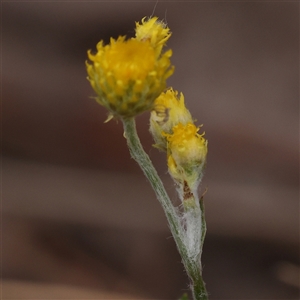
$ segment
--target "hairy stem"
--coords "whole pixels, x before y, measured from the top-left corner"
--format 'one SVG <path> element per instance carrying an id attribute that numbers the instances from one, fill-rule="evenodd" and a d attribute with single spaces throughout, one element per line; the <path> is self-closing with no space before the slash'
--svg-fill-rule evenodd
<path id="1" fill-rule="evenodd" d="M 192 282 L 192 288 L 193 296 L 195 300 L 208 300 L 207 294 L 203 280 L 202 281 L 200 255 L 196 258 L 189 257 L 187 249 L 184 243 L 184 238 L 185 230 L 181 224 L 180 219 L 166 191 L 160 178 L 149 157 L 144 151 L 137 134 L 134 117 L 127 119 L 122 119 L 124 128 L 124 132 L 131 155 L 136 161 L 148 179 L 159 201 L 162 206 L 166 216 L 173 236 L 187 272 Z"/>

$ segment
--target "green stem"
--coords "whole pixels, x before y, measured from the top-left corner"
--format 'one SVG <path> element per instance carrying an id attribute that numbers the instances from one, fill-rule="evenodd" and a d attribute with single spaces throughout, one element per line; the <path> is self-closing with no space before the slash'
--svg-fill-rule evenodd
<path id="1" fill-rule="evenodd" d="M 184 229 L 180 221 L 180 219 L 166 191 L 160 178 L 149 157 L 144 151 L 137 134 L 134 118 L 130 118 L 126 119 L 122 119 L 124 128 L 124 132 L 132 158 L 135 159 L 148 179 L 159 201 L 162 206 L 168 221 L 171 231 L 187 272 L 193 283 L 192 289 L 194 300 L 206 300 L 208 299 L 205 287 L 201 274 L 201 264 L 200 259 L 192 259 L 188 256 L 187 249 L 184 243 Z"/>
<path id="2" fill-rule="evenodd" d="M 193 286 L 191 287 L 193 295 L 194 300 L 208 300 L 208 295 L 205 286 L 205 284 L 202 278 L 201 269 L 201 261 L 200 264 L 200 268 L 196 264 L 196 268 L 192 268 L 194 269 L 192 274 L 189 274 L 189 275 L 192 280 Z"/>
<path id="3" fill-rule="evenodd" d="M 174 207 L 167 193 L 166 192 L 162 182 L 148 155 L 144 151 L 136 131 L 135 120 L 133 119 L 124 119 L 123 121 L 125 137 L 126 137 L 128 146 L 132 157 L 135 159 L 148 179 L 152 187 L 155 192 L 158 199 L 163 208 L 170 226 L 171 231 L 175 239 L 177 245 L 180 249 L 185 248 L 182 244 L 181 238 L 182 232 L 182 227 L 179 221 Z M 184 249 L 181 250 L 184 251 Z"/>

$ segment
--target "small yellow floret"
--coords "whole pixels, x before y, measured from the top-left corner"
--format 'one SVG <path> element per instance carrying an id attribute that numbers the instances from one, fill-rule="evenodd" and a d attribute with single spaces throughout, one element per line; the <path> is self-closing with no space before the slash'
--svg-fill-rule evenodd
<path id="1" fill-rule="evenodd" d="M 169 171 L 172 177 L 177 180 L 181 182 L 186 181 L 189 186 L 193 186 L 198 180 L 202 175 L 204 166 L 206 161 L 207 151 L 207 140 L 202 136 L 205 134 L 198 134 L 199 129 L 194 124 L 190 123 L 184 125 L 180 123 L 178 125 L 174 126 L 172 134 L 165 134 L 167 138 L 168 144 L 167 148 L 168 152 L 168 163 Z"/>
<path id="2" fill-rule="evenodd" d="M 161 51 L 163 46 L 164 46 L 171 35 L 170 29 L 168 28 L 166 24 L 161 21 L 159 21 L 157 17 L 153 17 L 149 18 L 145 17 L 141 20 L 141 23 L 137 22 L 136 23 L 136 39 L 139 40 L 144 41 L 149 40 L 151 44 L 156 50 L 157 55 L 159 55 Z"/>
<path id="3" fill-rule="evenodd" d="M 173 128 L 173 134 L 167 134 L 168 148 L 176 163 L 181 165 L 186 164 L 190 164 L 191 162 L 199 164 L 206 160 L 207 150 L 207 142 L 203 136 L 205 134 L 199 135 L 198 133 L 199 129 L 193 124 L 189 122 L 186 126 L 180 123 Z"/>
<path id="4" fill-rule="evenodd" d="M 191 114 L 185 106 L 184 97 L 181 92 L 178 98 L 178 92 L 170 88 L 165 92 L 161 93 L 161 95 L 155 100 L 154 104 L 154 108 L 151 113 L 150 122 L 150 130 L 156 143 L 155 147 L 165 150 L 167 142 L 166 137 L 162 132 L 169 134 L 172 132 L 174 126 L 180 123 L 184 125 L 188 123 L 193 123 L 193 120 Z"/>
<path id="5" fill-rule="evenodd" d="M 140 41 L 136 39 L 125 40 L 125 37 L 119 37 L 117 40 L 111 39 L 110 44 L 105 46 L 101 40 L 97 45 L 97 53 L 94 55 L 88 50 L 88 56 L 91 62 L 86 64 L 88 75 L 88 79 L 91 85 L 98 95 L 97 101 L 109 110 L 111 114 L 123 117 L 131 117 L 152 108 L 154 100 L 162 91 L 166 85 L 166 79 L 171 76 L 174 70 L 170 63 L 170 58 L 172 54 L 171 49 L 160 56 L 156 57 L 155 50 L 149 41 Z"/>

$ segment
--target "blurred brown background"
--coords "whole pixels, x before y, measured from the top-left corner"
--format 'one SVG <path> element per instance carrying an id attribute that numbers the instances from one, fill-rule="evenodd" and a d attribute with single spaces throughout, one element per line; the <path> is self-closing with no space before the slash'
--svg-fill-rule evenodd
<path id="1" fill-rule="evenodd" d="M 83 2 L 2 2 L 2 257 L 2 299 L 176 299 L 188 290 L 188 282 L 161 208 L 145 178 L 129 155 L 122 133 L 122 124 L 112 121 L 104 125 L 107 112 L 89 97 L 95 95 L 86 79 L 85 62 L 87 49 L 94 49 L 100 39 L 134 34 L 134 22 L 152 14 L 156 2 Z M 209 188 L 205 198 L 208 232 L 203 254 L 204 276 L 211 299 L 299 299 L 299 2 L 190 2 L 158 1 L 154 14 L 166 20 L 173 33 L 168 45 L 173 51 L 174 74 L 168 81 L 169 85 L 184 93 L 187 105 L 204 129 L 209 143 L 208 165 L 202 189 Z M 138 117 L 138 128 L 144 145 L 158 169 L 172 197 L 176 194 L 167 173 L 165 155 L 154 150 L 148 130 L 148 113 Z"/>

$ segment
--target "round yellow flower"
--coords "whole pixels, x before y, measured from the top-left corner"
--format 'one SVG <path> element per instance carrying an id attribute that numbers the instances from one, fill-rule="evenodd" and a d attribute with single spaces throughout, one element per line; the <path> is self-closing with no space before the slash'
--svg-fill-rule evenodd
<path id="1" fill-rule="evenodd" d="M 166 79 L 173 74 L 174 68 L 170 65 L 171 49 L 160 56 L 156 57 L 155 50 L 149 41 L 140 41 L 136 39 L 125 40 L 125 37 L 119 37 L 116 41 L 112 38 L 109 45 L 104 45 L 102 41 L 97 44 L 97 53 L 94 55 L 88 50 L 88 56 L 91 62 L 86 64 L 88 75 L 88 79 L 98 96 L 97 101 L 109 110 L 113 116 L 132 117 L 142 112 L 152 108 L 154 100 L 164 89 L 166 85 Z"/>

